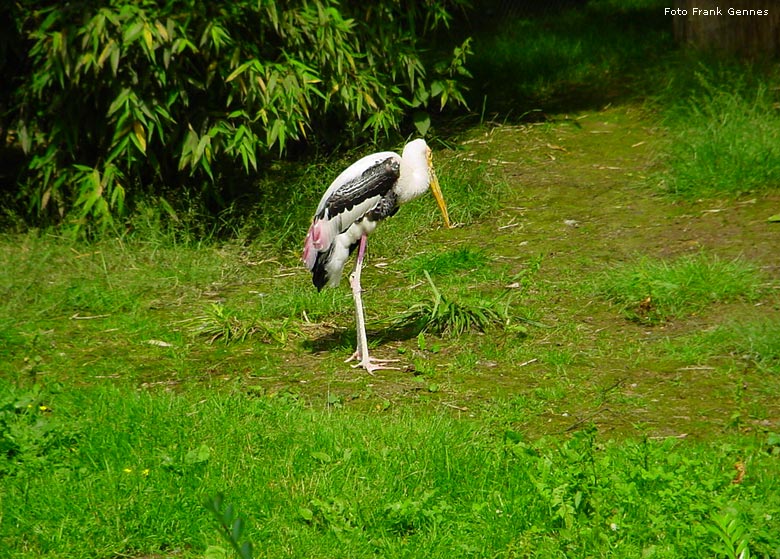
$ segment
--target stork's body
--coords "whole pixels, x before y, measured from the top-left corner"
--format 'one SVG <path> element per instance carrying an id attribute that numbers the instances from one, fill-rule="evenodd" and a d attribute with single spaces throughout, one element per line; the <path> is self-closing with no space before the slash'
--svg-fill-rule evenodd
<path id="1" fill-rule="evenodd" d="M 431 152 L 424 140 L 418 139 L 407 144 L 401 156 L 393 152 L 379 152 L 360 159 L 340 174 L 329 187 L 320 202 L 305 241 L 303 260 L 318 291 L 327 286 L 334 287 L 339 284 L 345 264 L 350 254 L 358 247 L 358 252 L 355 271 L 350 275 L 350 282 L 355 300 L 357 325 L 357 349 L 353 357 L 359 360 L 358 365 L 371 372 L 383 367 L 369 357 L 362 302 L 360 278 L 368 235 L 374 231 L 380 221 L 395 214 L 401 205 L 423 194 L 431 188 L 449 228 L 449 216 L 432 165 Z"/>

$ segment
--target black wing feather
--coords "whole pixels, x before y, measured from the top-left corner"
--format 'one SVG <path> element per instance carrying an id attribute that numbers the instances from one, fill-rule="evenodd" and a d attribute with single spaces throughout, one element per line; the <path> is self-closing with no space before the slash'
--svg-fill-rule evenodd
<path id="1" fill-rule="evenodd" d="M 379 221 L 394 214 L 398 211 L 397 194 L 392 190 L 400 175 L 400 162 L 395 158 L 389 157 L 374 164 L 358 176 L 347 182 L 337 189 L 327 200 L 321 211 L 316 215 L 316 219 L 332 219 L 371 198 L 377 198 L 377 204 L 357 220 L 367 219 L 371 221 Z M 333 250 L 332 244 L 327 250 L 317 253 L 315 262 L 312 269 L 312 281 L 319 292 L 329 282 L 329 276 L 326 267 L 330 260 Z M 340 234 L 347 230 L 353 223 L 342 223 Z M 350 255 L 358 246 L 359 242 L 355 242 L 349 248 Z"/>
<path id="2" fill-rule="evenodd" d="M 329 250 L 318 253 L 316 259 L 312 272 L 312 281 L 319 293 L 329 281 L 329 278 L 326 266 L 330 258 L 333 249 L 332 246 Z M 359 242 L 354 242 L 349 248 L 349 252 L 350 256 L 359 245 Z"/>
<path id="3" fill-rule="evenodd" d="M 318 291 L 321 291 L 328 281 L 328 275 L 325 267 L 332 251 L 332 246 L 330 249 L 324 252 L 318 252 L 312 272 L 312 280 L 314 285 Z"/>
<path id="4" fill-rule="evenodd" d="M 370 198 L 378 196 L 383 197 L 390 191 L 400 176 L 400 164 L 395 158 L 387 158 L 366 169 L 361 175 L 347 182 L 332 194 L 321 211 L 316 217 L 321 219 L 325 217 L 326 211 L 329 216 L 335 216 L 342 212 L 351 210 L 354 206 Z"/>

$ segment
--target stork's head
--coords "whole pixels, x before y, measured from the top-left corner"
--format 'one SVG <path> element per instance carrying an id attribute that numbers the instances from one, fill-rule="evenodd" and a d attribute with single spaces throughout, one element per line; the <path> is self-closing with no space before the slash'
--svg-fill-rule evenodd
<path id="1" fill-rule="evenodd" d="M 433 166 L 432 151 L 423 139 L 417 139 L 405 145 L 402 158 L 401 178 L 399 182 L 403 183 L 403 192 L 399 192 L 403 202 L 421 195 L 430 188 L 442 213 L 446 228 L 451 227 L 446 204 Z"/>

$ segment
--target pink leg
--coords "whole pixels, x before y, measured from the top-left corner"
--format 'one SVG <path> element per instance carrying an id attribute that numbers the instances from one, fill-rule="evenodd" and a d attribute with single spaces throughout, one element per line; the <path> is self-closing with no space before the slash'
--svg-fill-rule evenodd
<path id="1" fill-rule="evenodd" d="M 374 370 L 390 369 L 399 369 L 395 367 L 382 366 L 383 363 L 391 362 L 394 360 L 382 360 L 370 358 L 368 348 L 367 336 L 365 328 L 365 321 L 362 300 L 362 290 L 360 280 L 367 242 L 367 236 L 364 234 L 361 238 L 359 245 L 355 271 L 350 275 L 350 284 L 355 302 L 356 310 L 356 320 L 357 348 L 355 353 L 345 361 L 360 360 L 354 367 L 361 367 L 367 370 L 372 375 Z"/>

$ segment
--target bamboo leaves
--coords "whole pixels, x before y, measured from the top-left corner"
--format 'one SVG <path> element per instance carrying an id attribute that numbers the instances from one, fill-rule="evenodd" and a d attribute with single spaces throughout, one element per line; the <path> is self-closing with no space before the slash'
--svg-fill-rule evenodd
<path id="1" fill-rule="evenodd" d="M 297 1 L 281 10 L 275 0 L 257 3 L 241 0 L 219 9 L 191 0 L 182 3 L 140 4 L 126 0 L 110 0 L 101 7 L 79 13 L 75 10 L 21 11 L 19 27 L 30 30 L 29 73 L 18 90 L 13 113 L 28 160 L 24 195 L 40 220 L 71 214 L 76 231 L 91 223 L 111 224 L 112 214 L 125 206 L 118 199 L 99 199 L 120 191 L 127 196 L 159 193 L 160 189 L 202 192 L 218 200 L 230 200 L 229 185 L 235 183 L 235 168 L 248 175 L 257 169 L 262 156 L 283 155 L 292 142 L 304 141 L 314 135 L 324 137 L 378 138 L 413 124 L 424 135 L 431 125 L 430 110 L 464 103 L 459 78 L 467 76 L 464 65 L 469 42 L 454 50 L 453 57 L 428 71 L 417 34 L 448 23 L 448 8 L 461 5 L 463 0 L 437 0 L 402 10 L 393 0 L 373 6 L 368 17 L 353 18 L 349 7 L 331 0 Z M 95 177 L 108 188 L 95 188 Z M 416 111 L 413 119 L 406 119 L 410 108 Z"/>

